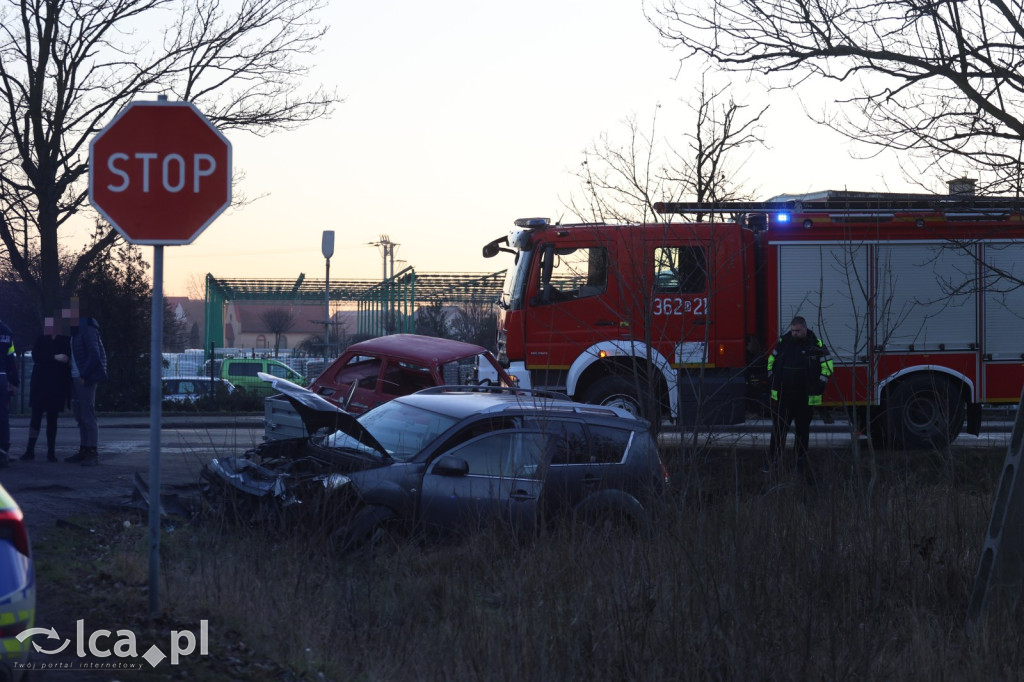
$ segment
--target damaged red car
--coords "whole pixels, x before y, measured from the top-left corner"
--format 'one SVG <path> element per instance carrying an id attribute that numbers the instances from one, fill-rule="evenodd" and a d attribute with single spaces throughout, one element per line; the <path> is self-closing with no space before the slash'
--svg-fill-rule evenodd
<path id="1" fill-rule="evenodd" d="M 448 339 L 411 334 L 393 334 L 353 344 L 309 385 L 308 389 L 355 416 L 398 397 L 411 394 L 428 387 L 443 385 L 489 385 L 511 387 L 515 383 L 490 352 L 481 346 Z M 272 396 L 265 401 L 265 440 L 304 436 L 301 421 L 286 400 L 278 396 Z"/>

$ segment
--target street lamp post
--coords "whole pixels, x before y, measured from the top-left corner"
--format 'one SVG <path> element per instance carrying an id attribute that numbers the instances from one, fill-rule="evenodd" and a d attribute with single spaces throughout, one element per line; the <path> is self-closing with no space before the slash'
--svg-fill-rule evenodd
<path id="1" fill-rule="evenodd" d="M 325 358 L 330 357 L 330 290 L 329 281 L 330 259 L 334 251 L 334 230 L 324 230 L 322 236 L 322 253 L 325 258 L 325 333 L 324 337 L 325 345 Z"/>

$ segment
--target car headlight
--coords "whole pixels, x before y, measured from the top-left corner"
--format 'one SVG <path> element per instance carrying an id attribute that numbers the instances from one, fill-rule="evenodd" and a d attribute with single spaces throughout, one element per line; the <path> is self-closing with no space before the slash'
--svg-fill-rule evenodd
<path id="1" fill-rule="evenodd" d="M 351 480 L 349 477 L 341 474 L 333 473 L 322 478 L 321 480 L 325 489 L 329 491 L 338 489 L 350 484 Z"/>

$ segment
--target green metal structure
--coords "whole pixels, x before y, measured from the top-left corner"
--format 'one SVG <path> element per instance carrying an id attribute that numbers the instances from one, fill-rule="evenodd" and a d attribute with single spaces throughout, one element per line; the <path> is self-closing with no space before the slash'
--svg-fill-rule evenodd
<path id="1" fill-rule="evenodd" d="M 357 335 L 376 336 L 414 331 L 416 305 L 424 303 L 462 304 L 492 303 L 497 300 L 504 278 L 505 271 L 490 273 L 417 273 L 410 266 L 385 281 L 364 279 L 330 280 L 329 300 L 333 302 L 352 302 L 357 308 Z M 207 273 L 204 311 L 206 336 L 204 348 L 224 346 L 224 309 L 227 301 L 251 301 L 273 303 L 323 303 L 327 280 L 307 278 L 302 274 L 296 279 L 218 279 Z"/>

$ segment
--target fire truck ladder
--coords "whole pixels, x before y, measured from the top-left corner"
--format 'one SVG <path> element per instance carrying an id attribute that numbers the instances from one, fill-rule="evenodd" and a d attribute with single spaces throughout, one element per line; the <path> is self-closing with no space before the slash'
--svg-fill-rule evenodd
<path id="1" fill-rule="evenodd" d="M 909 213 L 945 214 L 948 219 L 967 220 L 1003 220 L 1024 213 L 1024 198 L 1010 197 L 987 197 L 955 195 L 880 193 L 841 191 L 828 191 L 799 195 L 784 195 L 762 202 L 729 201 L 719 202 L 659 202 L 654 205 L 655 212 L 664 215 L 703 215 L 719 213 L 737 216 L 780 212 L 811 213 L 861 214 L 875 218 L 882 214 L 898 212 Z"/>

